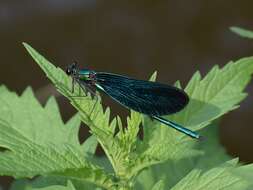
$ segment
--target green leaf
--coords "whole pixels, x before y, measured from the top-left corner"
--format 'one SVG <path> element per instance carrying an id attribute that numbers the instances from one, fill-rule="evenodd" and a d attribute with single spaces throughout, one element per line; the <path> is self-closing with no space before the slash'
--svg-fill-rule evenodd
<path id="1" fill-rule="evenodd" d="M 167 118 L 186 127 L 194 129 L 200 129 L 207 126 L 212 121 L 229 111 L 230 111 L 238 107 L 238 103 L 246 97 L 246 93 L 243 92 L 251 77 L 253 70 L 253 58 L 250 57 L 239 60 L 235 62 L 231 62 L 221 69 L 216 66 L 202 79 L 199 72 L 195 73 L 185 89 L 190 97 L 190 102 L 184 110 Z M 211 156 L 215 160 L 215 156 L 207 149 L 205 153 L 201 147 L 196 146 L 201 145 L 207 147 L 205 141 L 201 142 L 191 138 L 157 122 L 152 122 L 147 116 L 144 120 L 144 141 L 138 146 L 139 156 L 139 162 L 136 161 L 139 165 L 134 168 L 139 170 L 157 163 L 166 162 L 171 167 L 179 163 L 181 164 L 178 177 L 174 175 L 175 182 L 186 172 L 192 167 L 192 160 L 191 159 L 187 161 L 187 158 L 197 157 L 202 159 L 199 162 L 199 167 L 209 162 L 208 159 L 204 159 L 201 155 L 206 154 L 205 158 Z M 220 161 L 225 161 L 225 156 Z M 217 157 L 217 164 L 220 157 Z M 170 160 L 169 163 L 165 161 Z"/>
<path id="2" fill-rule="evenodd" d="M 84 152 L 88 153 L 86 154 L 94 155 L 98 144 L 98 142 L 95 136 L 93 135 L 89 137 L 82 145 L 82 146 L 84 150 Z"/>
<path id="3" fill-rule="evenodd" d="M 32 187 L 29 180 L 25 179 L 18 179 L 20 180 L 15 180 L 11 185 L 10 190 L 28 190 L 32 188 Z"/>
<path id="4" fill-rule="evenodd" d="M 68 181 L 68 182 L 67 186 L 56 185 L 43 188 L 33 188 L 30 190 L 76 190 L 72 183 L 70 182 L 72 181 Z"/>
<path id="5" fill-rule="evenodd" d="M 152 188 L 152 190 L 164 190 L 165 188 L 164 181 L 162 180 L 158 181 Z"/>
<path id="6" fill-rule="evenodd" d="M 196 168 L 203 169 L 201 170 L 206 170 L 212 168 L 225 162 L 226 161 L 233 159 L 227 154 L 225 149 L 221 144 L 218 137 L 219 137 L 218 132 L 219 131 L 218 124 L 219 123 L 215 122 L 213 123 L 202 130 L 201 133 L 205 138 L 201 143 L 196 144 L 196 149 L 202 150 L 204 152 L 201 156 L 193 158 L 194 159 L 193 164 L 190 169 Z"/>
<path id="7" fill-rule="evenodd" d="M 190 101 L 184 110 L 167 118 L 186 127 L 193 129 L 200 129 L 208 125 L 212 121 L 224 114 L 238 107 L 238 103 L 244 99 L 247 95 L 243 91 L 250 80 L 253 69 L 253 57 L 241 59 L 235 62 L 231 62 L 229 63 L 221 69 L 217 66 L 213 67 L 213 69 L 201 80 L 200 72 L 196 72 L 188 84 L 185 90 L 190 97 Z M 156 146 L 160 143 L 160 146 L 175 144 L 179 144 L 181 145 L 185 143 L 188 144 L 194 141 L 185 135 L 178 132 L 162 125 L 161 129 L 160 127 L 156 129 L 161 131 L 157 133 L 164 134 L 164 138 L 154 139 L 154 141 L 158 142 L 154 145 Z M 173 147 L 173 152 L 177 151 L 177 147 Z M 150 148 L 154 150 L 154 146 Z M 147 130 L 151 130 L 148 127 Z M 181 147 L 179 151 L 182 151 Z"/>
<path id="8" fill-rule="evenodd" d="M 110 174 L 106 174 L 104 170 L 86 160 L 84 151 L 78 140 L 78 131 L 80 123 L 79 117 L 75 116 L 65 124 L 63 122 L 59 114 L 58 106 L 53 98 L 49 99 L 45 107 L 42 107 L 35 98 L 31 89 L 29 88 L 20 96 L 14 93 L 10 92 L 5 88 L 1 86 L 0 91 L 0 102 L 1 106 L 0 111 L 0 130 L 2 131 L 0 134 L 0 147 L 6 149 L 5 151 L 0 153 L 0 175 L 6 175 L 13 176 L 17 178 L 26 177 L 30 178 L 38 175 L 49 176 L 57 176 L 77 179 L 95 184 L 102 187 L 111 187 L 113 184 Z M 82 173 L 82 175 L 76 176 L 77 173 Z"/>
<path id="9" fill-rule="evenodd" d="M 117 175 L 119 173 L 122 167 L 116 165 L 121 163 L 118 160 L 122 157 L 120 153 L 121 152 L 120 145 L 117 138 L 114 137 L 116 122 L 115 118 L 110 123 L 110 110 L 108 107 L 104 112 L 99 97 L 97 101 L 92 99 L 90 95 L 86 96 L 83 91 L 79 89 L 77 85 L 75 87 L 75 91 L 73 94 L 70 90 L 72 83 L 71 79 L 66 75 L 64 71 L 59 68 L 57 68 L 42 56 L 30 46 L 24 42 L 25 47 L 30 54 L 42 69 L 46 73 L 48 78 L 55 84 L 59 92 L 69 99 L 72 105 L 78 110 L 82 120 L 86 125 L 90 127 L 91 131 L 96 137 L 99 142 L 103 148 L 114 169 Z M 82 99 L 78 97 L 83 96 Z M 91 109 L 93 111 L 91 114 Z"/>
<path id="10" fill-rule="evenodd" d="M 113 167 L 115 172 L 118 177 L 123 178 L 128 178 L 132 177 L 128 175 L 129 166 L 132 167 L 134 160 L 130 158 L 136 158 L 136 154 L 131 153 L 135 148 L 136 137 L 138 133 L 139 129 L 138 125 L 139 125 L 141 121 L 141 117 L 139 113 L 132 112 L 131 116 L 128 120 L 128 127 L 124 133 L 122 128 L 120 129 L 117 135 L 114 135 L 115 131 L 116 120 L 114 119 L 110 124 L 109 120 L 110 116 L 110 111 L 108 107 L 104 113 L 99 97 L 99 101 L 92 100 L 90 96 L 83 97 L 82 99 L 73 97 L 74 96 L 78 96 L 84 92 L 80 92 L 77 85 L 74 93 L 70 92 L 71 83 L 71 79 L 59 68 L 57 68 L 27 44 L 24 43 L 24 45 L 28 51 L 35 60 L 39 65 L 46 73 L 48 77 L 56 86 L 59 91 L 70 100 L 72 104 L 79 112 L 81 116 L 82 121 L 87 124 L 90 128 L 92 133 L 94 134 L 104 150 Z M 155 79 L 156 75 L 155 72 L 152 78 Z M 94 110 L 91 114 L 89 111 L 93 109 Z M 120 124 L 120 119 L 118 119 L 118 124 Z"/>
<path id="11" fill-rule="evenodd" d="M 212 70 L 201 80 L 200 72 L 196 72 L 189 83 L 185 89 L 191 99 L 187 107 L 180 113 L 170 117 L 169 118 L 178 122 L 187 127 L 194 129 L 199 129 L 207 126 L 210 122 L 224 114 L 238 107 L 238 103 L 242 101 L 246 96 L 247 94 L 243 92 L 243 91 L 250 80 L 253 70 L 253 57 L 241 59 L 235 62 L 230 62 L 220 69 L 218 66 L 214 66 Z"/>
<path id="12" fill-rule="evenodd" d="M 214 185 L 217 184 L 216 178 L 212 178 L 213 173 L 223 171 L 226 175 L 220 174 L 217 181 L 221 180 L 227 176 L 231 183 L 227 185 L 233 186 L 232 183 L 237 178 L 239 186 L 243 184 L 239 175 L 230 175 L 230 171 L 234 171 L 235 164 L 229 163 L 223 166 L 215 166 L 229 159 L 229 158 L 218 144 L 215 133 L 211 137 L 211 141 L 201 143 L 157 122 L 152 121 L 147 117 L 143 117 L 141 114 L 131 111 L 130 116 L 127 120 L 128 127 L 124 129 L 120 118 L 109 120 L 110 116 L 110 111 L 108 107 L 104 112 L 100 101 L 100 97 L 98 102 L 91 98 L 89 95 L 81 99 L 73 97 L 83 93 L 76 85 L 74 94 L 69 90 L 72 84 L 70 79 L 61 69 L 57 68 L 53 65 L 27 44 L 24 44 L 28 51 L 39 65 L 46 73 L 48 77 L 56 86 L 61 93 L 69 99 L 74 107 L 79 111 L 82 121 L 88 125 L 91 132 L 101 145 L 111 163 L 118 181 L 118 188 L 132 186 L 140 172 L 143 171 L 136 181 L 135 187 L 147 189 L 160 188 L 161 184 L 165 187 L 172 187 L 177 184 L 174 188 L 179 188 L 187 185 L 195 187 L 198 187 L 197 180 L 205 182 L 206 177 L 214 180 Z M 238 103 L 244 99 L 247 95 L 243 91 L 250 79 L 253 71 L 253 58 L 245 58 L 235 62 L 231 62 L 221 69 L 217 65 L 202 79 L 199 72 L 195 73 L 185 89 L 190 97 L 190 102 L 184 110 L 176 114 L 165 117 L 191 129 L 196 130 L 202 129 L 205 136 L 205 126 L 213 127 L 210 123 L 224 114 L 238 107 Z M 92 169 L 79 168 L 77 172 L 68 167 L 63 171 L 65 177 L 72 180 L 79 179 L 92 179 L 89 181 L 94 183 L 93 176 L 97 176 L 95 183 L 100 184 L 100 187 L 111 187 L 115 185 L 111 176 L 98 170 L 93 168 L 98 166 L 93 163 L 87 163 Z M 95 148 L 88 141 L 82 145 L 79 145 L 82 153 L 87 152 L 94 153 Z M 144 136 L 143 141 L 137 138 L 139 130 L 139 126 L 142 121 L 144 129 Z M 54 172 L 53 175 L 58 175 L 62 176 L 62 172 Z M 118 124 L 119 129 L 117 133 L 115 132 L 116 124 Z M 106 186 L 101 186 L 101 179 L 105 179 L 103 181 Z M 176 82 L 176 86 L 181 87 L 180 82 Z M 212 152 L 217 152 L 216 160 Z M 154 80 L 157 74 L 154 74 L 152 78 Z M 158 182 L 162 179 L 167 179 L 162 182 Z M 94 112 L 90 112 L 94 107 Z M 192 184 L 190 179 L 194 179 Z M 212 146 L 208 147 L 209 142 Z M 51 111 L 56 108 L 50 108 Z M 89 175 L 91 170 L 92 176 Z M 221 186 L 225 187 L 222 182 Z M 72 133 L 76 133 L 75 129 Z M 84 158 L 91 158 L 86 156 Z"/>
<path id="13" fill-rule="evenodd" d="M 172 188 L 172 190 L 176 190 L 193 189 L 197 190 L 204 189 L 208 190 L 219 189 L 223 189 L 232 190 L 245 189 L 249 186 L 249 182 L 241 177 L 234 174 L 233 172 L 235 171 L 237 162 L 236 160 L 232 160 L 232 161 L 226 163 L 219 167 L 217 167 L 203 173 L 198 169 L 194 169 L 177 184 Z"/>
<path id="14" fill-rule="evenodd" d="M 249 30 L 245 29 L 244 29 L 240 27 L 232 26 L 234 27 L 230 27 L 230 30 L 235 33 L 242 37 L 246 38 L 253 39 L 253 32 Z"/>
<path id="15" fill-rule="evenodd" d="M 174 86 L 180 89 L 182 89 L 182 87 L 180 81 L 179 80 L 175 82 Z"/>
<path id="16" fill-rule="evenodd" d="M 194 155 L 181 158 L 182 159 L 169 160 L 164 163 L 153 166 L 145 170 L 138 176 L 137 181 L 137 189 L 149 189 L 161 178 L 165 179 L 165 186 L 168 188 L 173 187 L 175 184 L 192 170 L 197 168 L 203 170 L 201 171 L 206 171 L 223 163 L 231 159 L 226 153 L 224 149 L 220 144 L 218 138 L 218 128 L 216 123 L 205 128 L 201 131 L 201 135 L 202 135 L 206 138 L 198 144 L 197 142 L 194 146 L 195 149 L 203 153 L 199 155 Z"/>
<path id="17" fill-rule="evenodd" d="M 149 80 L 150 81 L 156 81 L 157 75 L 157 71 L 155 71 L 151 76 Z"/>
<path id="18" fill-rule="evenodd" d="M 29 181 L 29 184 L 27 181 L 27 186 L 30 188 L 38 188 L 36 189 L 43 188 L 57 185 L 62 186 L 66 186 L 66 185 L 69 180 L 68 178 L 65 178 L 57 176 L 39 176 L 41 177 L 37 177 L 34 179 Z M 74 186 L 77 190 L 82 189 L 97 189 L 99 188 L 95 185 L 91 183 L 85 181 L 81 181 L 78 179 L 73 179 L 72 177 L 71 181 Z M 20 190 L 22 189 L 18 189 L 16 190 Z M 20 181 L 19 179 L 18 181 Z"/>

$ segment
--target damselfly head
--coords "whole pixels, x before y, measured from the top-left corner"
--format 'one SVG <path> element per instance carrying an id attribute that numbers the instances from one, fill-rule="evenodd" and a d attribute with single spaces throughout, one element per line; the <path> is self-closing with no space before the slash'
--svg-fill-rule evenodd
<path id="1" fill-rule="evenodd" d="M 66 72 L 66 74 L 70 76 L 71 74 L 71 76 L 75 76 L 77 72 L 78 68 L 77 67 L 77 63 L 75 62 L 71 63 L 73 64 L 68 65 L 65 72 Z"/>

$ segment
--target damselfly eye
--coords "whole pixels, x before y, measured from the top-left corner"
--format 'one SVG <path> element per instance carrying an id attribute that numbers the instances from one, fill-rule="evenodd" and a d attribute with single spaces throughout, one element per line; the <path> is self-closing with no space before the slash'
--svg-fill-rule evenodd
<path id="1" fill-rule="evenodd" d="M 67 75 L 71 75 L 71 70 L 72 69 L 68 68 L 67 67 L 66 72 Z"/>

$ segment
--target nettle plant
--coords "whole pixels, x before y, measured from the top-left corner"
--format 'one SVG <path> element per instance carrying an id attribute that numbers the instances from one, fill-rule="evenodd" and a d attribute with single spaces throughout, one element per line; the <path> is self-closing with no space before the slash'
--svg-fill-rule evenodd
<path id="1" fill-rule="evenodd" d="M 90 189 L 129 190 L 133 189 L 140 190 L 154 190 L 213 189 L 252 189 L 253 165 L 242 165 L 237 158 L 231 158 L 225 151 L 218 141 L 217 119 L 226 113 L 239 107 L 238 104 L 248 95 L 243 91 L 251 78 L 253 71 L 253 57 L 244 58 L 234 62 L 230 62 L 222 68 L 215 65 L 205 77 L 201 77 L 199 72 L 195 73 L 185 88 L 190 98 L 190 102 L 184 110 L 167 118 L 193 130 L 198 130 L 206 139 L 202 141 L 190 138 L 158 122 L 152 121 L 148 117 L 130 110 L 130 115 L 127 119 L 127 127 L 123 128 L 121 118 L 118 116 L 110 120 L 110 108 L 103 109 L 100 97 L 98 103 L 89 96 L 76 98 L 80 93 L 77 85 L 73 95 L 71 91 L 71 78 L 67 76 L 63 70 L 54 66 L 30 46 L 24 43 L 27 50 L 61 94 L 65 96 L 78 111 L 68 122 L 64 123 L 61 118 L 58 106 L 54 97 L 50 97 L 45 106 L 41 106 L 34 96 L 31 88 L 27 88 L 20 97 L 3 86 L 0 87 L 0 146 L 5 150 L 0 153 L 0 174 L 17 178 L 10 189 L 15 190 L 79 190 Z M 84 143 L 80 144 L 78 137 L 78 133 L 81 121 L 89 127 L 91 135 Z M 99 157 L 94 154 L 99 142 L 105 153 L 105 157 Z M 138 138 L 139 126 L 143 125 L 143 139 Z M 152 75 L 151 80 L 155 80 L 156 73 Z M 176 82 L 176 86 L 181 88 L 180 82 Z M 93 113 L 90 112 L 94 105 Z"/>

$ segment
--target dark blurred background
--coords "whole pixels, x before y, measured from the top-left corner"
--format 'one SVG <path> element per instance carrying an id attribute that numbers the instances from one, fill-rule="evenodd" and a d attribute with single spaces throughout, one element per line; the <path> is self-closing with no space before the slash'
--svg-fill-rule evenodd
<path id="1" fill-rule="evenodd" d="M 38 66 L 33 61 L 22 46 L 21 42 L 25 41 L 30 44 L 55 64 L 63 68 L 74 60 L 78 61 L 81 66 L 96 70 L 124 74 L 141 79 L 147 79 L 156 69 L 158 72 L 158 81 L 171 84 L 179 79 L 185 85 L 196 70 L 200 70 L 203 75 L 215 64 L 222 66 L 230 60 L 235 60 L 242 57 L 253 55 L 253 41 L 241 38 L 229 31 L 229 27 L 234 25 L 253 29 L 253 0 L 217 0 L 209 1 L 198 0 L 184 1 L 148 0 L 144 1 L 82 0 L 69 1 L 51 0 L 22 1 L 18 0 L 0 0 L 0 82 L 6 85 L 12 90 L 21 93 L 27 86 L 31 85 L 40 101 L 44 104 L 50 94 L 56 95 L 65 121 L 76 112 L 64 98 L 58 95 Z M 239 156 L 243 162 L 253 162 L 253 140 L 252 136 L 253 110 L 253 81 L 247 89 L 250 95 L 242 104 L 241 108 L 226 115 L 222 121 L 220 131 L 222 144 L 226 147 L 229 153 L 234 156 Z M 113 107 L 113 113 L 119 113 L 124 116 L 128 112 L 114 104 L 107 97 L 103 103 Z M 10 178 L 2 178 L 2 183 L 6 188 L 10 182 Z M 84 127 L 81 136 L 82 140 L 88 135 L 87 131 Z"/>

